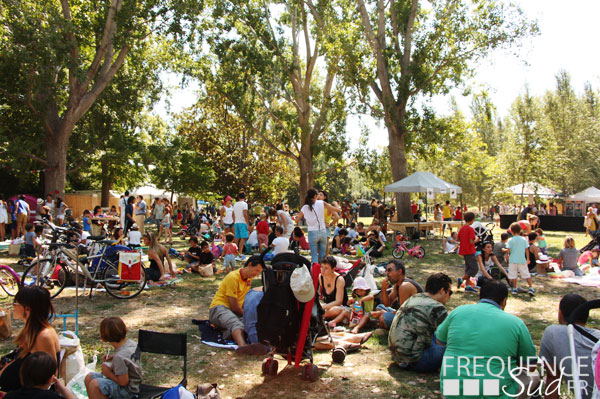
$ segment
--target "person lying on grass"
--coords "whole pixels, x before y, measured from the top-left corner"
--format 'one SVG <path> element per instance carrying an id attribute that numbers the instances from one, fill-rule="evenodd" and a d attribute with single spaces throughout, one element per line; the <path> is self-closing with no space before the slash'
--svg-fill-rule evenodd
<path id="1" fill-rule="evenodd" d="M 243 308 L 246 294 L 249 292 L 251 285 L 251 280 L 255 277 L 259 276 L 265 266 L 264 260 L 258 255 L 253 255 L 246 262 L 245 266 L 241 269 L 232 271 L 228 273 L 221 283 L 210 305 L 209 316 L 209 320 L 212 325 L 223 330 L 223 338 L 227 340 L 232 338 L 238 346 L 236 353 L 241 354 L 264 354 L 267 350 L 265 346 L 259 343 L 251 344 L 247 344 L 245 338 L 245 329 L 243 319 Z"/>

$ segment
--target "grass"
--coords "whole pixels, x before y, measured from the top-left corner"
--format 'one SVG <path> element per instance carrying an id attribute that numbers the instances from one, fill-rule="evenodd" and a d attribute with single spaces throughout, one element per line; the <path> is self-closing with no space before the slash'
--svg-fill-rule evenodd
<path id="1" fill-rule="evenodd" d="M 219 383 L 223 398 L 268 398 L 285 396 L 289 398 L 389 398 L 439 398 L 439 376 L 418 374 L 401 370 L 392 363 L 387 347 L 387 336 L 372 337 L 361 351 L 349 354 L 342 365 L 332 364 L 330 352 L 316 352 L 315 361 L 321 371 L 320 380 L 314 383 L 305 382 L 300 377 L 300 370 L 290 367 L 283 370 L 284 359 L 279 360 L 280 374 L 276 377 L 261 376 L 261 358 L 236 356 L 230 351 L 209 347 L 200 343 L 198 330 L 191 323 L 192 319 L 207 319 L 209 304 L 223 275 L 211 278 L 203 278 L 196 275 L 184 275 L 184 280 L 175 287 L 157 288 L 145 291 L 134 299 L 121 301 L 99 292 L 92 299 L 80 297 L 80 335 L 83 351 L 89 357 L 106 353 L 108 346 L 99 340 L 98 327 L 102 318 L 115 315 L 123 318 L 130 329 L 129 337 L 135 339 L 140 328 L 172 332 L 186 332 L 188 336 L 188 388 L 194 391 L 196 384 L 207 382 Z M 565 293 L 576 292 L 590 299 L 597 295 L 597 289 L 568 284 L 547 278 L 538 278 L 533 280 L 537 295 L 531 299 L 526 295 L 509 298 L 506 311 L 518 316 L 525 321 L 538 348 L 545 327 L 557 321 L 558 302 Z M 463 261 L 458 255 L 442 255 L 440 239 L 422 240 L 428 254 L 424 259 L 405 258 L 409 276 L 423 283 L 429 274 L 439 271 L 445 272 L 455 279 L 463 274 Z M 176 364 L 163 357 L 144 360 L 144 374 L 148 381 L 164 384 L 178 383 L 178 369 Z M 74 305 L 74 291 L 66 290 L 53 301 L 58 313 L 71 313 Z M 556 256 L 567 233 L 549 231 L 546 235 L 550 254 Z M 461 305 L 475 302 L 478 296 L 460 291 L 448 303 L 449 310 Z M 7 353 L 14 345 L 9 339 L 0 343 L 0 353 Z M 580 248 L 590 240 L 580 234 L 572 234 Z M 0 298 L 0 309 L 10 309 L 12 298 Z M 0 263 L 11 265 L 22 271 L 15 263 L 16 258 L 0 258 Z M 175 246 L 179 251 L 187 248 L 187 242 L 177 239 Z M 593 315 L 589 326 L 599 327 L 598 317 Z M 13 324 L 16 333 L 23 325 L 16 320 Z M 497 228 L 493 235 L 498 238 L 501 232 Z M 62 322 L 55 322 L 57 329 L 62 328 Z M 388 250 L 384 259 L 391 257 Z"/>

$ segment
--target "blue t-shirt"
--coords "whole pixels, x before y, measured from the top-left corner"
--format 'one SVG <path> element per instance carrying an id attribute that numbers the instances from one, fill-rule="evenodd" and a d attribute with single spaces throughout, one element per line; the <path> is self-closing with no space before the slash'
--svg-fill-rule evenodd
<path id="1" fill-rule="evenodd" d="M 510 250 L 509 263 L 525 264 L 527 263 L 525 251 L 526 251 L 529 245 L 527 241 L 524 237 L 520 236 L 513 236 L 508 242 L 508 247 Z"/>
<path id="2" fill-rule="evenodd" d="M 83 231 L 91 232 L 91 225 L 90 220 L 89 218 L 84 216 L 83 219 Z"/>

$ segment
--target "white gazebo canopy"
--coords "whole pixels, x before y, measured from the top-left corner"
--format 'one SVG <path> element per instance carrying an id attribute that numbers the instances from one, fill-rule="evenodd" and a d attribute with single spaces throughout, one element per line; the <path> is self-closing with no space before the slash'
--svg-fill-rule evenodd
<path id="1" fill-rule="evenodd" d="M 531 195 L 546 198 L 552 198 L 558 195 L 559 193 L 552 189 L 545 187 L 538 183 L 530 182 L 522 184 L 518 184 L 507 188 L 506 190 L 516 195 L 521 195 L 527 196 Z"/>
<path id="2" fill-rule="evenodd" d="M 567 198 L 570 200 L 576 201 L 595 202 L 600 202 L 600 190 L 597 188 L 592 186 Z"/>
<path id="3" fill-rule="evenodd" d="M 426 192 L 431 189 L 435 193 L 440 193 L 444 192 L 449 194 L 451 190 L 455 190 L 457 194 L 463 192 L 461 187 L 447 182 L 441 179 L 430 172 L 416 172 L 403 179 L 383 187 L 385 192 L 405 192 L 409 193 L 416 192 Z"/>
<path id="4" fill-rule="evenodd" d="M 138 196 L 136 195 L 141 195 L 144 197 L 156 198 L 159 197 L 170 197 L 171 193 L 168 191 L 160 189 L 152 185 L 148 185 L 141 187 L 137 188 L 133 191 L 131 195 Z M 173 199 L 176 200 L 176 194 Z"/>

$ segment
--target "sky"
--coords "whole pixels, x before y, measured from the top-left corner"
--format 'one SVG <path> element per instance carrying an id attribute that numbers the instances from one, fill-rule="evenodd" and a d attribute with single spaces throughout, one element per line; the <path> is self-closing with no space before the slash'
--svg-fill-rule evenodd
<path id="1" fill-rule="evenodd" d="M 476 76 L 468 84 L 474 93 L 484 89 L 488 92 L 501 117 L 507 115 L 511 102 L 528 87 L 532 95 L 541 95 L 555 87 L 555 76 L 561 69 L 570 73 L 572 85 L 576 92 L 581 93 L 586 82 L 590 82 L 595 89 L 600 88 L 600 53 L 598 49 L 597 41 L 600 36 L 600 25 L 597 21 L 600 11 L 600 0 L 521 0 L 516 2 L 530 19 L 537 19 L 540 30 L 540 35 L 523 40 L 521 47 L 510 51 L 496 51 L 476 66 Z M 369 117 L 352 115 L 347 120 L 347 132 L 351 148 L 356 148 L 362 126 L 366 126 L 370 132 L 372 140 L 368 140 L 374 148 L 387 145 L 387 131 L 383 125 Z M 195 93 L 197 86 L 192 85 L 182 89 L 174 90 L 169 94 L 170 102 L 170 111 L 175 113 L 193 104 L 196 98 Z M 461 110 L 467 115 L 471 97 L 464 97 L 458 89 L 446 96 L 435 98 L 432 103 L 438 113 L 445 114 L 449 112 L 450 97 L 454 96 Z M 160 115 L 167 116 L 166 101 L 163 99 L 156 109 Z M 165 78 L 173 85 L 177 84 L 176 77 Z"/>

